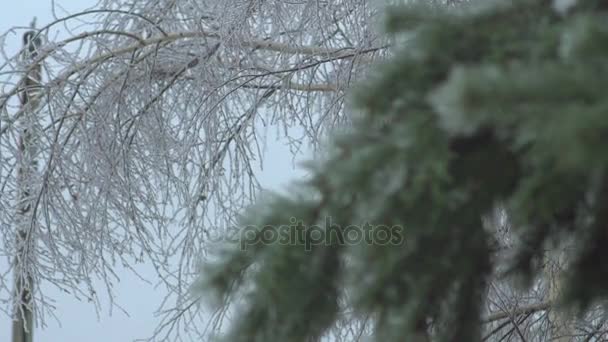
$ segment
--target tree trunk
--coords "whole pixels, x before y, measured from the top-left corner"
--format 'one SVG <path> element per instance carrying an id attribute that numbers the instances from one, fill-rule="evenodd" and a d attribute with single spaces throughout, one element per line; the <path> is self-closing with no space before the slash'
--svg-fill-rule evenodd
<path id="1" fill-rule="evenodd" d="M 36 114 L 36 109 L 39 103 L 41 72 L 40 63 L 31 67 L 24 79 L 24 88 L 21 94 L 21 102 L 24 113 L 20 122 L 22 128 L 19 144 L 18 169 L 17 181 L 18 193 L 16 219 L 16 254 L 14 258 L 14 313 L 12 331 L 12 342 L 33 342 L 34 318 L 33 297 L 33 281 L 31 265 L 34 254 L 33 234 L 36 227 L 36 220 L 34 212 L 33 190 L 36 183 L 37 163 L 36 159 L 37 149 L 36 135 L 35 131 L 37 123 Z M 24 49 L 24 59 L 29 60 L 36 58 L 40 42 L 36 31 L 28 31 L 23 35 Z"/>

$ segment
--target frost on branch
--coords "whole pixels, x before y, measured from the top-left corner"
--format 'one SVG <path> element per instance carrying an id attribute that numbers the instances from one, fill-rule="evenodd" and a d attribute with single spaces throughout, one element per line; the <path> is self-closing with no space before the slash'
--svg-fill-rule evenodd
<path id="1" fill-rule="evenodd" d="M 349 121 L 344 102 L 344 93 L 385 50 L 386 42 L 378 38 L 372 26 L 376 10 L 363 0 L 317 1 L 135 1 L 101 0 L 94 8 L 58 18 L 39 30 L 45 41 L 37 58 L 29 64 L 19 63 L 18 58 L 5 54 L 0 69 L 0 231 L 4 237 L 14 236 L 18 181 L 15 170 L 20 119 L 28 112 L 39 118 L 39 175 L 32 194 L 37 228 L 31 235 L 36 247 L 36 259 L 31 262 L 35 282 L 51 285 L 98 303 L 94 279 L 99 277 L 112 297 L 112 284 L 119 280 L 113 270 L 118 264 L 129 268 L 142 261 L 151 262 L 169 296 L 163 307 L 158 335 L 189 333 L 198 336 L 205 334 L 200 325 L 184 326 L 181 319 L 198 317 L 187 289 L 196 272 L 195 261 L 205 252 L 211 235 L 232 224 L 237 213 L 254 199 L 260 187 L 255 176 L 262 162 L 267 129 L 273 129 L 287 140 L 295 154 L 307 144 L 316 144 L 332 127 Z M 21 78 L 37 63 L 43 64 L 42 96 L 38 107 L 25 110 L 15 106 Z M 36 291 L 37 310 L 52 312 L 44 293 Z M 13 256 L 16 247 L 5 237 L 0 251 Z M 3 299 L 11 296 L 7 286 L 0 288 Z M 11 31 L 1 37 L 11 38 Z"/>
<path id="2" fill-rule="evenodd" d="M 310 179 L 299 186 L 292 196 L 277 195 L 245 213 L 241 226 L 282 227 L 294 218 L 334 238 L 313 242 L 312 234 L 285 242 L 277 239 L 257 244 L 253 250 L 234 247 L 201 272 L 201 291 L 213 290 L 218 297 L 241 305 L 224 341 L 318 341 L 341 322 L 337 311 L 349 313 L 370 328 L 351 332 L 348 341 L 364 336 L 373 341 L 589 341 L 600 339 L 606 325 L 608 218 L 608 125 L 606 89 L 608 85 L 607 2 L 599 0 L 578 0 L 568 13 L 556 13 L 550 1 L 542 0 L 476 1 L 449 11 L 425 5 L 402 5 L 390 10 L 389 26 L 396 34 L 405 36 L 403 47 L 353 94 L 361 114 L 350 131 L 331 140 L 329 157 L 312 170 Z M 348 243 L 349 232 L 364 233 L 365 221 L 373 226 L 403 226 L 403 243 L 381 243 L 377 240 Z M 504 224 L 509 221 L 508 234 L 487 226 Z M 500 211 L 507 213 L 508 220 L 495 218 Z M 264 241 L 264 231 L 258 231 L 256 241 Z M 330 216 L 338 228 L 325 224 Z"/>

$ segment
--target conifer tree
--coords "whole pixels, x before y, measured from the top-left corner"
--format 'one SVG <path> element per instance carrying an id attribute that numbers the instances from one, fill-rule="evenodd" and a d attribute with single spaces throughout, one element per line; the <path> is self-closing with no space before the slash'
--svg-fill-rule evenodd
<path id="1" fill-rule="evenodd" d="M 484 227 L 482 218 L 499 205 L 506 209 L 520 240 L 509 273 L 526 284 L 539 275 L 543 249 L 566 238 L 574 240 L 577 247 L 570 255 L 560 301 L 582 312 L 594 302 L 608 297 L 608 156 L 608 97 L 608 3 L 601 0 L 580 0 L 576 2 L 537 0 L 473 2 L 455 9 L 421 4 L 395 6 L 388 11 L 386 30 L 395 37 L 393 56 L 351 95 L 358 114 L 351 130 L 335 137 L 324 160 L 309 165 L 312 175 L 306 183 L 294 185 L 289 195 L 271 194 L 243 214 L 241 241 L 225 249 L 216 263 L 205 266 L 201 275 L 201 291 L 222 301 L 244 297 L 238 316 L 227 336 L 228 341 L 306 341 L 320 337 L 335 323 L 345 306 L 374 321 L 374 341 L 481 341 L 481 310 L 487 281 L 493 269 L 492 237 Z M 355 229 L 376 239 L 350 244 Z M 388 234 L 390 241 L 378 241 Z"/>

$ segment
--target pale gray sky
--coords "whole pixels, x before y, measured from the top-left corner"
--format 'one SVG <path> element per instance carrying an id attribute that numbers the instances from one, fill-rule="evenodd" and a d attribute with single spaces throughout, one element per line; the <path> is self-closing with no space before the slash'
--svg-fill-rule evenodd
<path id="1" fill-rule="evenodd" d="M 89 303 L 79 301 L 70 296 L 48 286 L 42 286 L 43 290 L 55 299 L 56 313 L 61 325 L 48 316 L 46 329 L 37 328 L 34 335 L 34 341 L 55 342 L 109 342 L 125 342 L 150 336 L 158 322 L 153 313 L 164 296 L 160 289 L 155 291 L 152 286 L 141 281 L 129 272 L 118 269 L 117 273 L 122 276 L 120 283 L 116 284 L 115 292 L 117 296 L 116 301 L 128 312 L 129 316 L 115 309 L 109 316 L 109 306 L 105 303 L 98 317 L 94 307 Z M 259 175 L 264 188 L 280 189 L 292 179 L 303 175 L 302 170 L 294 170 L 292 156 L 286 146 L 272 136 L 269 138 L 264 165 L 266 169 Z M 0 11 L 0 32 L 5 32 L 13 27 L 27 27 L 35 15 L 37 18 L 38 28 L 52 21 L 51 0 L 18 0 L 5 3 Z M 94 5 L 96 0 L 56 0 L 55 3 L 72 12 Z M 4 47 L 10 53 L 16 52 L 20 47 L 22 30 L 18 30 L 10 34 Z M 0 313 L 0 341 L 10 341 L 10 318 Z M 148 267 L 144 266 L 137 269 L 155 283 L 154 272 Z M 0 260 L 0 272 L 4 272 L 7 266 L 7 260 Z M 57 12 L 57 16 L 63 16 L 66 12 Z M 274 135 L 274 130 L 270 129 L 269 134 Z M 104 298 L 103 293 L 99 297 Z"/>

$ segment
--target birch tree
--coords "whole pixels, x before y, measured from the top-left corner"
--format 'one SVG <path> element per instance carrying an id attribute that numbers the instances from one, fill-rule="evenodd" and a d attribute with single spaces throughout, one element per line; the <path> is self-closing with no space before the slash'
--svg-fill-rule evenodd
<path id="1" fill-rule="evenodd" d="M 116 264 L 133 269 L 139 261 L 152 264 L 167 295 L 160 308 L 162 321 L 156 336 L 205 336 L 206 324 L 182 324 L 197 318 L 195 299 L 188 296 L 197 261 L 209 245 L 225 232 L 245 204 L 250 203 L 260 188 L 255 175 L 263 161 L 264 141 L 268 128 L 284 137 L 294 153 L 307 144 L 315 145 L 332 128 L 349 121 L 343 96 L 354 80 L 362 76 L 373 61 L 386 53 L 387 42 L 377 37 L 373 23 L 377 11 L 366 0 L 304 1 L 186 0 L 136 1 L 102 0 L 89 10 L 62 16 L 35 31 L 42 43 L 30 60 L 4 54 L 0 69 L 0 233 L 4 238 L 0 247 L 2 255 L 18 256 L 24 243 L 30 248 L 31 257 L 19 259 L 19 267 L 27 270 L 32 299 L 26 301 L 12 292 L 8 271 L 0 275 L 0 295 L 11 315 L 13 305 L 31 305 L 37 321 L 43 324 L 52 307 L 38 284 L 47 284 L 99 304 L 102 289 L 111 298 Z M 22 192 L 25 180 L 19 178 L 21 121 L 36 117 L 35 177 L 27 180 L 27 195 Z M 40 67 L 42 76 L 36 106 L 16 107 L 16 98 L 23 93 L 24 81 Z M 29 231 L 22 243 L 12 238 L 21 227 L 20 208 L 24 195 L 31 204 L 28 214 Z M 96 277 L 104 279 L 105 289 L 94 287 Z M 1 36 L 24 33 L 17 28 Z M 55 39 L 60 30 L 66 38 Z"/>

